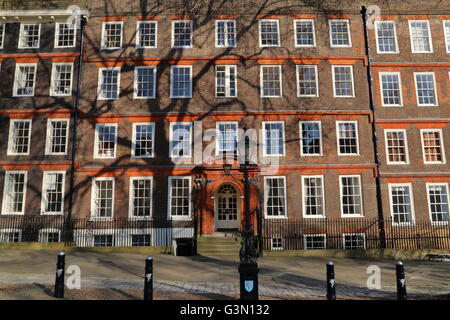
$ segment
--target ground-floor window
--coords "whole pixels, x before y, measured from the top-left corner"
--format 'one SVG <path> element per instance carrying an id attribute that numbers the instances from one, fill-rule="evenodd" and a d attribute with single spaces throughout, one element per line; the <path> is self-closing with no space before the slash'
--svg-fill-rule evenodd
<path id="1" fill-rule="evenodd" d="M 449 219 L 449 194 L 447 184 L 427 184 L 427 188 L 431 221 L 435 223 L 448 223 Z"/>
<path id="2" fill-rule="evenodd" d="M 191 191 L 191 177 L 169 177 L 169 191 L 168 189 L 169 197 L 169 218 L 174 219 L 189 219 L 190 215 Z"/>
<path id="3" fill-rule="evenodd" d="M 94 235 L 94 247 L 100 247 L 113 246 L 113 235 Z"/>
<path id="4" fill-rule="evenodd" d="M 149 234 L 142 234 L 140 235 L 133 235 L 131 236 L 132 240 L 132 246 L 150 246 L 151 244 L 151 235 Z"/>
<path id="5" fill-rule="evenodd" d="M 143 177 L 141 178 L 130 178 L 130 218 L 148 218 L 151 216 L 152 202 L 152 177 Z"/>
<path id="6" fill-rule="evenodd" d="M 413 222 L 413 204 L 410 184 L 391 184 L 389 186 L 391 205 L 391 212 L 394 223 L 401 224 L 405 224 Z"/>
<path id="7" fill-rule="evenodd" d="M 265 177 L 265 191 L 266 217 L 284 217 L 287 215 L 286 208 L 286 188 L 285 177 Z"/>
<path id="8" fill-rule="evenodd" d="M 60 234 L 59 230 L 55 229 L 41 229 L 39 232 L 39 242 L 50 242 L 48 243 L 60 242 Z"/>
<path id="9" fill-rule="evenodd" d="M 343 234 L 343 238 L 344 248 L 345 250 L 350 249 L 365 249 L 365 235 L 362 233 L 354 233 L 352 234 Z"/>
<path id="10" fill-rule="evenodd" d="M 22 234 L 20 229 L 2 229 L 4 230 L 0 230 L 0 242 L 21 242 L 21 240 Z"/>
<path id="11" fill-rule="evenodd" d="M 272 241 L 272 250 L 283 250 L 283 238 L 281 237 L 276 237 L 271 239 Z"/>
<path id="12" fill-rule="evenodd" d="M 324 234 L 307 234 L 309 235 L 304 235 L 304 242 L 305 250 L 311 250 L 326 249 L 326 235 Z"/>
<path id="13" fill-rule="evenodd" d="M 91 211 L 92 217 L 97 218 L 112 218 L 113 214 L 114 188 L 114 178 L 93 178 L 92 191 L 92 198 Z"/>
<path id="14" fill-rule="evenodd" d="M 303 215 L 306 217 L 325 217 L 324 201 L 323 176 L 302 176 L 303 192 Z"/>

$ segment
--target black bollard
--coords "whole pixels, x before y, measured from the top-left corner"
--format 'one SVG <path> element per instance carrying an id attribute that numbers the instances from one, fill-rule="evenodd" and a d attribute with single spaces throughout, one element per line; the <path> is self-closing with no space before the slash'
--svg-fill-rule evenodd
<path id="1" fill-rule="evenodd" d="M 146 258 L 145 263 L 144 292 L 144 300 L 153 300 L 153 258 L 149 256 L 149 257 Z"/>
<path id="2" fill-rule="evenodd" d="M 397 288 L 397 296 L 398 300 L 407 300 L 406 283 L 404 268 L 403 262 L 399 261 L 396 264 L 396 268 Z"/>
<path id="3" fill-rule="evenodd" d="M 258 273 L 259 271 L 257 263 L 249 262 L 241 262 L 239 265 L 238 270 L 240 274 L 240 300 L 259 300 L 258 277 Z"/>
<path id="4" fill-rule="evenodd" d="M 331 261 L 326 264 L 327 274 L 327 300 L 336 300 L 335 278 L 334 267 L 334 263 Z"/>
<path id="5" fill-rule="evenodd" d="M 54 297 L 59 298 L 64 298 L 64 283 L 65 263 L 65 253 L 63 252 L 59 252 L 57 256 L 57 263 L 56 274 L 54 292 Z"/>

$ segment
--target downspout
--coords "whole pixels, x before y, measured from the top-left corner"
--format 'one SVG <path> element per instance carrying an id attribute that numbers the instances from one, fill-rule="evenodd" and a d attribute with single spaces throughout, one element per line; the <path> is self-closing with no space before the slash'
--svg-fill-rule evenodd
<path id="1" fill-rule="evenodd" d="M 384 221 L 382 201 L 381 191 L 380 170 L 380 166 L 378 148 L 378 138 L 376 130 L 375 111 L 375 107 L 373 95 L 373 86 L 371 64 L 371 59 L 369 41 L 369 37 L 367 25 L 367 8 L 364 6 L 362 6 L 361 14 L 363 23 L 365 44 L 365 52 L 367 59 L 367 76 L 369 95 L 370 108 L 372 113 L 372 134 L 373 150 L 375 159 L 376 169 L 376 175 L 375 179 L 376 187 L 376 192 L 379 226 L 380 248 L 386 248 L 385 226 Z"/>
<path id="2" fill-rule="evenodd" d="M 79 115 L 80 92 L 81 80 L 82 58 L 83 60 L 84 27 L 86 23 L 86 19 L 83 15 L 80 20 L 80 34 L 81 36 L 80 41 L 80 45 L 78 61 L 77 82 L 77 89 L 74 114 L 73 118 L 72 129 L 72 152 L 70 180 L 70 192 L 68 212 L 68 221 L 70 221 L 72 217 L 73 203 L 74 184 L 75 174 L 75 164 L 77 148 L 77 123 Z"/>

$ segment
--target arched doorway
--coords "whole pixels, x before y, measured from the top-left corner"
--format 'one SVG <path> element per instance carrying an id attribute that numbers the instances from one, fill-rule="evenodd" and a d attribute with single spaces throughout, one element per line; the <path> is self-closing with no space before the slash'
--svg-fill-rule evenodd
<path id="1" fill-rule="evenodd" d="M 215 231 L 238 230 L 240 229 L 240 195 L 238 190 L 233 184 L 227 183 L 220 186 L 216 192 L 215 201 Z"/>

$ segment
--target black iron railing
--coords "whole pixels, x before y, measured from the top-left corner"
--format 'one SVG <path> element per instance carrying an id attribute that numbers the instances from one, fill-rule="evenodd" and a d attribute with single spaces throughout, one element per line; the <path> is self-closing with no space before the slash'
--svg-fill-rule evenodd
<path id="1" fill-rule="evenodd" d="M 344 218 L 340 219 L 267 219 L 263 221 L 261 236 L 264 250 L 297 250 L 320 249 L 374 249 L 381 248 L 380 233 L 380 220 L 363 218 Z M 450 227 L 448 223 L 434 223 L 430 221 L 422 220 L 406 224 L 398 224 L 391 220 L 384 220 L 384 224 L 386 239 L 386 248 L 407 249 L 450 249 Z"/>
<path id="2" fill-rule="evenodd" d="M 0 217 L 0 242 L 62 242 L 69 246 L 85 247 L 96 246 L 171 246 L 174 238 L 193 238 L 193 221 L 175 221 L 121 218 L 71 219 L 64 216 L 24 215 L 9 215 Z"/>

